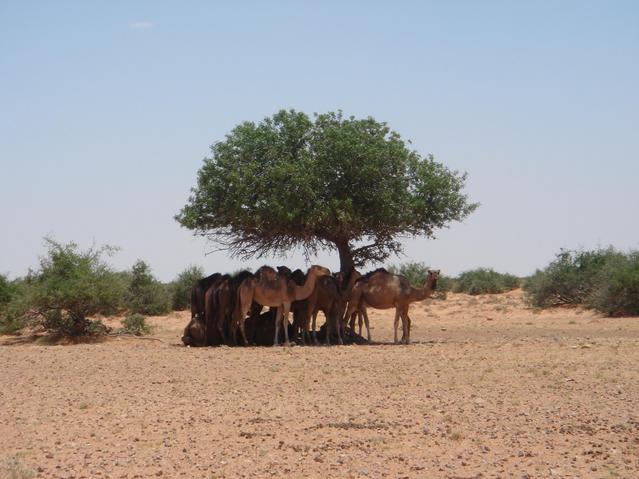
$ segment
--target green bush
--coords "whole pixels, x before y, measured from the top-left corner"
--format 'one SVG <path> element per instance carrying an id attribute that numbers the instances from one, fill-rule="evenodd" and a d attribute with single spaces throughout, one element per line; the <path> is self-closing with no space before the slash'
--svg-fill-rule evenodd
<path id="1" fill-rule="evenodd" d="M 102 257 L 113 253 L 115 249 L 108 246 L 81 251 L 75 243 L 62 244 L 45 237 L 48 249 L 47 255 L 40 260 L 40 270 L 34 273 L 25 284 L 22 307 L 29 305 L 27 315 L 37 323 L 52 332 L 72 336 L 100 333 L 103 330 L 87 318 L 98 313 L 108 314 L 117 310 L 123 291 L 121 283 L 115 281 L 115 277 L 109 266 L 103 261 Z"/>
<path id="2" fill-rule="evenodd" d="M 8 279 L 6 275 L 0 273 L 0 310 L 6 306 L 11 300 L 14 294 L 14 287 L 12 283 Z"/>
<path id="3" fill-rule="evenodd" d="M 136 335 L 141 335 L 150 334 L 152 329 L 146 322 L 145 316 L 137 313 L 134 313 L 127 316 L 122 320 L 123 330 L 126 332 Z"/>
<path id="4" fill-rule="evenodd" d="M 454 281 L 452 288 L 453 292 L 458 293 L 465 293 L 470 295 L 503 293 L 518 288 L 520 284 L 519 280 L 515 275 L 499 273 L 489 268 L 479 268 L 467 271 L 460 274 Z"/>
<path id="5" fill-rule="evenodd" d="M 161 315 L 170 312 L 170 300 L 168 291 L 166 286 L 153 277 L 149 266 L 143 260 L 139 260 L 133 265 L 130 275 L 130 280 L 125 297 L 125 304 L 128 310 L 133 313 L 138 313 L 146 315 Z"/>
<path id="6" fill-rule="evenodd" d="M 420 287 L 424 286 L 430 267 L 421 262 L 407 262 L 397 266 L 393 265 L 386 268 L 390 273 L 405 276 L 413 287 Z M 435 297 L 442 299 L 446 297 L 445 293 L 451 290 L 453 280 L 450 277 L 440 274 L 438 278 Z"/>
<path id="7" fill-rule="evenodd" d="M 523 284 L 527 299 L 531 305 L 542 308 L 563 305 L 573 305 L 586 304 L 598 285 L 603 271 L 607 264 L 612 261 L 618 262 L 623 259 L 623 255 L 611 248 L 588 251 L 578 251 L 562 250 L 550 264 L 542 270 L 538 270 Z"/>
<path id="8" fill-rule="evenodd" d="M 597 310 L 609 316 L 632 316 L 639 315 L 639 252 L 635 251 L 625 255 L 616 255 L 610 258 L 599 274 L 594 288 L 586 300 L 586 306 Z"/>
<path id="9" fill-rule="evenodd" d="M 173 310 L 184 310 L 190 308 L 191 293 L 193 285 L 204 276 L 204 272 L 202 268 L 197 266 L 190 266 L 179 274 L 177 278 L 170 283 L 169 287 L 171 299 L 171 305 Z"/>

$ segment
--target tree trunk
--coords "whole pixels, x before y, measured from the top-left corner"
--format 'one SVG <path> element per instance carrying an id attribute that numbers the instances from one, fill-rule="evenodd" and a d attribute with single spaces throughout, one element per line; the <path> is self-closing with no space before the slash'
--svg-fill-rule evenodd
<path id="1" fill-rule="evenodd" d="M 347 239 L 343 240 L 336 240 L 335 243 L 338 250 L 340 262 L 340 271 L 346 274 L 350 272 L 354 267 L 354 261 L 351 248 L 349 243 Z"/>

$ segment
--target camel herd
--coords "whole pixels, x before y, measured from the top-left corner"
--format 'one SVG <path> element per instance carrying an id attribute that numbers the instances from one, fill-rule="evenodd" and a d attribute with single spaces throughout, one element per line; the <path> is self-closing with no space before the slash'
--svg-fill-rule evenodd
<path id="1" fill-rule="evenodd" d="M 283 336 L 284 343 L 288 345 L 292 335 L 295 342 L 318 344 L 317 315 L 321 311 L 327 320 L 320 330 L 327 345 L 334 337 L 339 344 L 343 344 L 347 334 L 354 335 L 355 320 L 358 320 L 359 334 L 361 338 L 363 322 L 366 326 L 368 343 L 371 339 L 367 308 L 384 309 L 395 308 L 394 341 L 398 342 L 397 329 L 401 318 L 402 324 L 402 343 L 409 344 L 411 320 L 408 313 L 410 303 L 423 300 L 430 296 L 436 288 L 439 271 L 429 271 L 423 287 L 413 288 L 404 276 L 393 274 L 381 268 L 362 275 L 355 269 L 346 274 L 341 273 L 333 274 L 325 267 L 312 265 L 306 273 L 281 266 L 276 269 L 264 265 L 254 273 L 243 271 L 234 275 L 216 273 L 200 280 L 194 285 L 191 296 L 191 320 L 185 328 L 182 340 L 186 346 L 232 345 L 243 344 L 268 344 L 278 345 Z M 289 315 L 292 311 L 293 323 L 289 324 Z M 264 306 L 269 308 L 268 312 L 261 313 Z"/>

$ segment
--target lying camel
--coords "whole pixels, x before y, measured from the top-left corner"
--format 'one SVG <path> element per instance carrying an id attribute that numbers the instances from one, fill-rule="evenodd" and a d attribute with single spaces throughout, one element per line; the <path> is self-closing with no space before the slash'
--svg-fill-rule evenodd
<path id="1" fill-rule="evenodd" d="M 248 345 L 245 329 L 245 322 L 246 316 L 253 302 L 264 306 L 277 307 L 277 314 L 275 324 L 274 346 L 278 344 L 280 326 L 284 327 L 285 339 L 285 344 L 289 345 L 288 328 L 288 317 L 292 302 L 308 298 L 312 294 L 317 278 L 323 276 L 330 275 L 330 270 L 321 266 L 314 265 L 309 268 L 304 284 L 300 286 L 288 278 L 286 274 L 280 274 L 271 268 L 267 267 L 260 268 L 255 276 L 246 279 L 240 284 L 235 313 L 235 322 L 239 328 L 246 345 Z"/>
<path id="2" fill-rule="evenodd" d="M 408 310 L 411 303 L 423 300 L 430 296 L 436 288 L 439 271 L 429 271 L 423 287 L 419 288 L 412 287 L 407 279 L 403 276 L 392 274 L 383 269 L 379 269 L 363 276 L 355 282 L 350 299 L 346 314 L 344 318 L 345 321 L 358 311 L 362 311 L 368 332 L 368 340 L 371 340 L 366 309 L 367 305 L 376 309 L 387 309 L 395 307 L 394 331 L 394 342 L 397 343 L 397 329 L 401 316 L 403 329 L 402 342 L 406 344 L 410 343 L 410 330 L 411 320 L 408 314 Z"/>
<path id="3" fill-rule="evenodd" d="M 184 330 L 183 335 L 181 339 L 185 346 L 200 347 L 206 345 L 206 328 L 204 322 L 197 317 L 193 317 L 187 325 Z"/>

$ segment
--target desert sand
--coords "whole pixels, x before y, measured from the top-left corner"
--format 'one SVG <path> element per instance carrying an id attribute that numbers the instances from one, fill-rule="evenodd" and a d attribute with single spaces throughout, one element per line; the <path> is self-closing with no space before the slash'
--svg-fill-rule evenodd
<path id="1" fill-rule="evenodd" d="M 559 309 L 541 312 L 525 307 L 521 291 L 475 297 L 449 294 L 446 300 L 431 299 L 411 307 L 413 345 L 391 345 L 393 311 L 370 311 L 374 345 L 318 347 L 185 348 L 179 341 L 189 313 L 150 318 L 154 339 L 110 338 L 95 343 L 52 345 L 30 336 L 0 337 L 0 477 L 85 478 L 185 477 L 190 478 L 276 477 L 459 478 L 582 478 L 639 478 L 639 318 L 606 318 L 582 309 Z"/>

